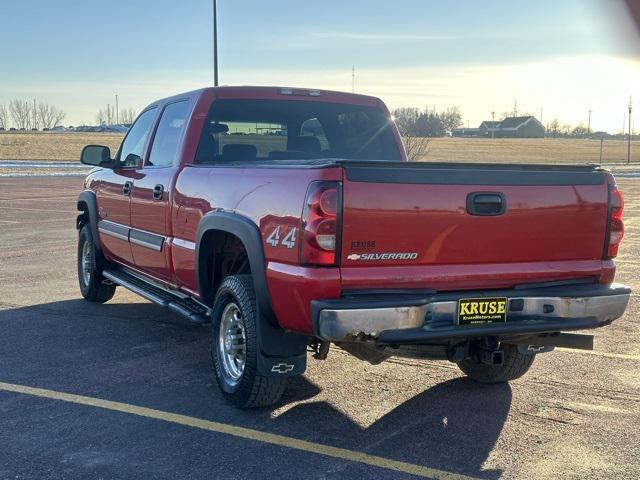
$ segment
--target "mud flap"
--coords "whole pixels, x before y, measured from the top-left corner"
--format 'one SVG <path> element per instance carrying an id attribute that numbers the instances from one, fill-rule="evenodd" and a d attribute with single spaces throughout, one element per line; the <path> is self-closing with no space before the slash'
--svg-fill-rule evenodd
<path id="1" fill-rule="evenodd" d="M 518 344 L 517 347 L 519 353 L 526 355 L 534 355 L 540 353 L 544 353 L 553 351 L 555 347 L 553 346 L 541 346 L 522 344 Z"/>
<path id="2" fill-rule="evenodd" d="M 260 343 L 260 352 L 258 356 L 258 373 L 263 376 L 291 376 L 303 374 L 306 369 L 307 345 L 307 336 L 294 333 L 286 332 L 281 328 L 272 325 L 268 320 L 261 316 L 258 325 L 258 331 Z"/>
<path id="3" fill-rule="evenodd" d="M 262 376 L 291 376 L 300 375 L 304 373 L 306 369 L 306 351 L 303 355 L 284 357 L 270 357 L 261 352 L 258 358 L 258 373 Z"/>

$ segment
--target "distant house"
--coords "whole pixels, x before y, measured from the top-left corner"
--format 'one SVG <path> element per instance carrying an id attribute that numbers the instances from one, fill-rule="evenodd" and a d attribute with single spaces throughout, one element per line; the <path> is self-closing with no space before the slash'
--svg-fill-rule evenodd
<path id="1" fill-rule="evenodd" d="M 487 136 L 491 137 L 493 132 L 494 135 L 499 130 L 501 122 L 499 121 L 484 121 L 480 124 L 479 129 L 483 136 Z"/>
<path id="2" fill-rule="evenodd" d="M 501 121 L 483 121 L 478 128 L 457 128 L 452 131 L 452 136 L 457 137 L 521 138 L 543 138 L 545 135 L 545 127 L 534 116 L 523 116 L 519 117 L 508 117 Z"/>
<path id="3" fill-rule="evenodd" d="M 482 131 L 478 128 L 457 128 L 452 131 L 451 135 L 454 137 L 478 137 L 482 136 Z"/>
<path id="4" fill-rule="evenodd" d="M 501 121 L 494 132 L 494 136 L 498 138 L 543 138 L 545 134 L 545 127 L 534 116 L 525 116 L 521 117 L 508 117 Z M 485 123 L 492 123 L 490 122 L 482 122 Z"/>

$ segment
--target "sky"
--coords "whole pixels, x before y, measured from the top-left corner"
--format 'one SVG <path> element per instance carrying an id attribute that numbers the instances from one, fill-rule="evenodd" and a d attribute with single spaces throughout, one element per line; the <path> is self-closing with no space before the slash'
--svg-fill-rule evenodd
<path id="1" fill-rule="evenodd" d="M 278 85 L 352 91 L 352 66 L 355 66 L 355 92 L 378 96 L 391 108 L 416 106 L 442 109 L 457 105 L 471 127 L 513 109 L 516 101 L 519 113 L 533 113 L 545 123 L 555 118 L 566 124 L 587 123 L 588 111 L 592 109 L 592 130 L 620 131 L 630 95 L 635 98 L 634 125 L 640 130 L 640 40 L 620 0 L 538 0 L 533 2 L 460 0 L 452 1 L 408 0 L 383 1 L 379 0 L 218 0 L 220 83 L 227 85 Z M 0 45 L 0 104 L 15 98 L 36 99 L 57 105 L 68 114 L 63 124 L 95 124 L 96 112 L 119 97 L 119 107 L 139 110 L 157 98 L 212 85 L 212 0 L 130 0 L 88 1 L 0 0 L 0 22 L 3 40 Z"/>

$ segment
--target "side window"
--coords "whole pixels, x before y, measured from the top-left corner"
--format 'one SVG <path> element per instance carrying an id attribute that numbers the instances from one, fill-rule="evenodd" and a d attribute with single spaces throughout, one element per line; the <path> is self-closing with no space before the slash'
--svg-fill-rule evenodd
<path id="1" fill-rule="evenodd" d="M 183 133 L 189 112 L 189 102 L 186 100 L 168 104 L 164 109 L 156 131 L 147 166 L 165 167 L 173 165 L 176 157 L 179 142 Z"/>
<path id="2" fill-rule="evenodd" d="M 142 162 L 142 156 L 145 143 L 149 135 L 155 117 L 156 109 L 155 107 L 142 113 L 137 119 L 131 127 L 121 146 L 118 158 L 124 167 L 132 167 L 141 166 Z"/>
<path id="3" fill-rule="evenodd" d="M 320 143 L 321 149 L 322 151 L 326 151 L 330 150 L 329 143 L 325 134 L 323 126 L 317 118 L 312 118 L 303 122 L 300 129 L 300 136 L 311 136 L 317 138 Z"/>
<path id="4" fill-rule="evenodd" d="M 338 115 L 338 123 L 349 158 L 357 159 L 400 160 L 389 122 L 380 112 L 353 111 L 344 113 Z"/>

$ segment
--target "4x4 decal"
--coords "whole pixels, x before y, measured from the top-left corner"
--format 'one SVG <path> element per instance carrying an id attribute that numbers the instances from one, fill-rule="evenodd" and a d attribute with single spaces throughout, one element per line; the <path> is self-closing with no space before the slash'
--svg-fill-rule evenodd
<path id="1" fill-rule="evenodd" d="M 289 249 L 294 249 L 296 242 L 296 236 L 297 228 L 293 227 L 284 237 L 280 242 L 280 226 L 277 226 L 268 237 L 265 242 L 276 248 L 278 245 L 282 245 Z"/>

